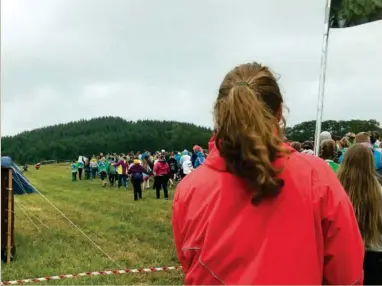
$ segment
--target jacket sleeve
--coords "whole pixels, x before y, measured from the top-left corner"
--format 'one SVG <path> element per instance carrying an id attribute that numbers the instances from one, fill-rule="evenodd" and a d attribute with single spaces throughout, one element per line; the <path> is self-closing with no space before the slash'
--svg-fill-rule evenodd
<path id="1" fill-rule="evenodd" d="M 322 220 L 322 224 L 324 239 L 324 284 L 339 285 L 362 285 L 363 281 L 363 271 L 364 249 L 363 242 L 353 208 L 349 198 L 342 186 L 329 166 L 325 164 L 321 167 L 324 169 L 325 183 L 320 186 L 322 193 L 321 202 Z"/>
<path id="2" fill-rule="evenodd" d="M 183 254 L 182 247 L 182 236 L 178 218 L 181 217 L 180 211 L 179 208 L 179 199 L 177 194 L 180 190 L 178 189 L 181 187 L 177 187 L 176 191 L 172 208 L 173 209 L 172 216 L 172 225 L 174 241 L 178 258 L 179 262 L 181 265 L 184 273 L 186 274 L 188 271 L 188 265 Z"/>

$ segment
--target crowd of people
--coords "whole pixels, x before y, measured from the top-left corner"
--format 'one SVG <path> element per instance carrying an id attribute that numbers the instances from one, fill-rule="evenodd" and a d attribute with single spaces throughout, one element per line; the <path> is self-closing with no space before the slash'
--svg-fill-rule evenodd
<path id="1" fill-rule="evenodd" d="M 382 173 L 382 144 L 380 140 L 380 134 L 376 131 L 361 132 L 357 134 L 350 132 L 343 137 L 334 135 L 327 131 L 325 131 L 320 134 L 320 144 L 319 157 L 326 161 L 335 172 L 337 173 L 342 162 L 346 151 L 357 143 L 361 144 L 371 150 L 374 160 L 374 164 L 378 179 Z M 297 152 L 299 152 L 310 155 L 314 155 L 314 142 L 310 141 L 302 142 L 304 143 L 287 141 Z"/>
<path id="2" fill-rule="evenodd" d="M 313 142 L 288 142 L 283 135 L 283 97 L 275 77 L 267 67 L 257 63 L 248 63 L 236 67 L 227 74 L 220 85 L 213 111 L 215 131 L 209 143 L 209 154 L 203 165 L 185 178 L 177 186 L 173 203 L 172 226 L 178 257 L 185 275 L 185 284 L 210 285 L 232 284 L 249 285 L 330 285 L 382 285 L 382 190 L 379 173 L 381 173 L 381 143 L 377 132 L 349 133 L 341 139 L 327 132 L 321 134 L 319 156 L 314 156 Z"/>
<path id="3" fill-rule="evenodd" d="M 156 190 L 157 199 L 160 199 L 161 191 L 163 189 L 165 199 L 168 200 L 168 188 L 174 186 L 175 182 L 179 181 L 201 165 L 203 164 L 207 155 L 204 149 L 197 145 L 195 145 L 190 152 L 186 149 L 181 152 L 167 152 L 163 150 L 152 153 L 148 151 L 135 153 L 131 152 L 127 154 L 105 154 L 101 153 L 98 157 L 94 155 L 89 158 L 83 156 L 79 156 L 78 160 L 73 160 L 71 167 L 72 181 L 101 179 L 101 184 L 104 188 L 108 185 L 111 187 L 115 186 L 126 190 L 130 181 L 133 187 L 134 200 L 142 199 L 142 190 L 150 188 L 150 183 L 153 178 L 153 183 L 152 188 Z"/>

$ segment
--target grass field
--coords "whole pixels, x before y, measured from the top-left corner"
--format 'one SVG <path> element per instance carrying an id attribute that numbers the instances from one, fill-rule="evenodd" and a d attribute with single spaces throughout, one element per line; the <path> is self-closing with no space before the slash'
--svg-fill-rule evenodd
<path id="1" fill-rule="evenodd" d="M 133 268 L 157 266 L 173 266 L 178 264 L 172 237 L 171 224 L 171 208 L 173 189 L 170 189 L 170 201 L 156 200 L 154 190 L 145 190 L 142 201 L 134 202 L 131 187 L 126 191 L 110 187 L 102 188 L 100 180 L 71 182 L 71 173 L 68 165 L 44 165 L 37 171 L 31 168 L 25 174 L 34 186 L 62 211 L 123 268 Z M 76 229 L 39 194 L 15 196 L 15 238 L 17 250 L 17 259 L 9 265 L 2 264 L 2 281 L 93 271 L 120 269 Z M 184 278 L 180 270 L 167 272 L 127 274 L 104 276 L 83 277 L 48 282 L 44 284 L 68 284 L 72 285 L 99 284 L 182 284 Z M 22 211 L 24 208 L 39 228 L 37 229 Z"/>

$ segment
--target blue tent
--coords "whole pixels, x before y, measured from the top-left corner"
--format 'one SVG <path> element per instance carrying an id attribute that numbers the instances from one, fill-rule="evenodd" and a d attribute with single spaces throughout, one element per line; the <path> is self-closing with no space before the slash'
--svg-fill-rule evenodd
<path id="1" fill-rule="evenodd" d="M 12 173 L 13 179 L 12 177 L 13 189 L 14 193 L 20 195 L 27 193 L 29 194 L 32 193 L 37 192 L 35 188 L 27 179 L 22 173 L 19 168 L 12 160 L 10 157 L 1 157 L 1 167 L 4 168 L 10 168 L 12 169 Z"/>

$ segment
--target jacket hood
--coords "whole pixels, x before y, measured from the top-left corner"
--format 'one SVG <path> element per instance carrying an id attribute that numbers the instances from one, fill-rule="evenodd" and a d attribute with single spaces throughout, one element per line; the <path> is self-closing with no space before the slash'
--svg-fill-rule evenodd
<path id="1" fill-rule="evenodd" d="M 213 135 L 208 144 L 209 150 L 209 154 L 205 162 L 205 165 L 220 172 L 224 172 L 227 171 L 225 160 L 221 157 L 217 148 L 216 145 L 215 139 L 216 139 L 215 135 Z M 287 144 L 283 143 L 282 146 L 286 149 L 287 149 L 292 153 L 296 151 Z M 279 165 L 283 159 L 281 158 L 276 160 L 274 164 Z"/>

